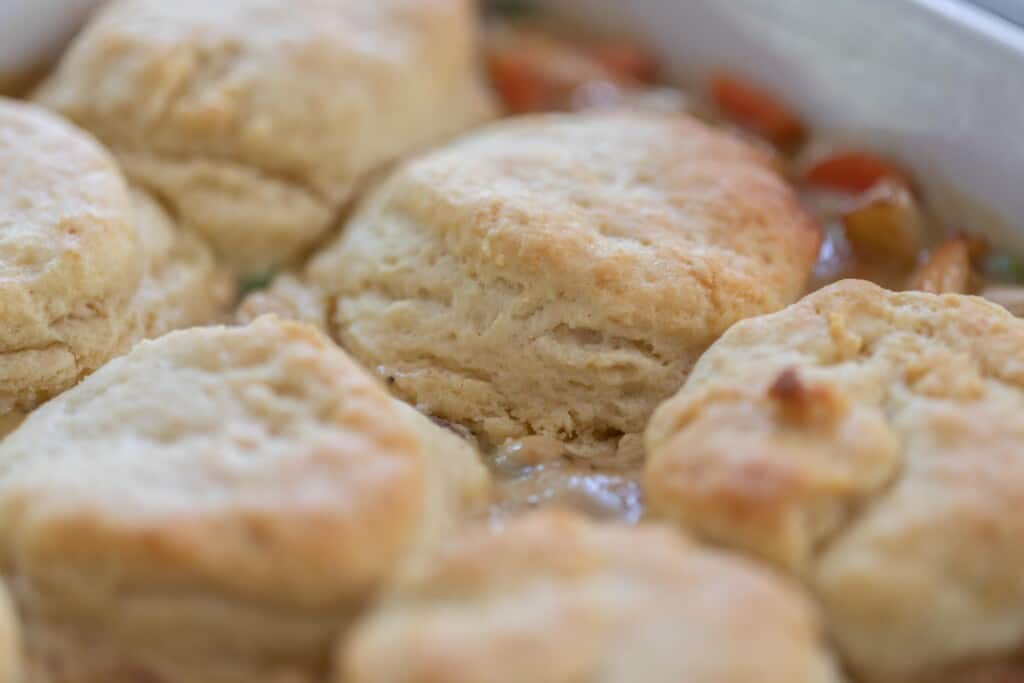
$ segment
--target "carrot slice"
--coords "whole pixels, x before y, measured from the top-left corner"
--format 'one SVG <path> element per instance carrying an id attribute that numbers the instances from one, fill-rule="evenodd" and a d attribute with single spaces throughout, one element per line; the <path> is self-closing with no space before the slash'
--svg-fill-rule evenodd
<path id="1" fill-rule="evenodd" d="M 909 178 L 904 171 L 890 162 L 872 153 L 854 150 L 843 150 L 831 154 L 817 162 L 806 171 L 804 179 L 809 186 L 858 194 L 867 191 L 885 179 L 897 183 L 910 188 Z"/>
<path id="2" fill-rule="evenodd" d="M 802 141 L 806 130 L 799 117 L 772 95 L 761 88 L 738 76 L 725 72 L 721 72 L 714 75 L 711 80 L 711 95 L 717 108 L 730 120 L 781 147 L 789 147 Z"/>
<path id="3" fill-rule="evenodd" d="M 618 78 L 641 83 L 651 83 L 656 80 L 659 72 L 659 65 L 653 54 L 637 45 L 622 41 L 600 43 L 591 47 L 588 52 L 591 58 Z"/>
<path id="4" fill-rule="evenodd" d="M 509 54 L 493 54 L 488 60 L 488 69 L 491 80 L 507 109 L 512 113 L 524 113 L 542 109 L 546 97 L 545 92 L 546 88 L 540 76 L 528 61 Z"/>

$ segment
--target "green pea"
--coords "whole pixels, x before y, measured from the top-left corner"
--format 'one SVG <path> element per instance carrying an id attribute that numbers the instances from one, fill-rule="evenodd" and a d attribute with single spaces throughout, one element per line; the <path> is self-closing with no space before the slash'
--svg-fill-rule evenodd
<path id="1" fill-rule="evenodd" d="M 267 288 L 273 280 L 275 274 L 272 270 L 268 272 L 247 277 L 240 280 L 238 286 L 239 298 L 243 297 L 253 292 L 262 290 Z"/>

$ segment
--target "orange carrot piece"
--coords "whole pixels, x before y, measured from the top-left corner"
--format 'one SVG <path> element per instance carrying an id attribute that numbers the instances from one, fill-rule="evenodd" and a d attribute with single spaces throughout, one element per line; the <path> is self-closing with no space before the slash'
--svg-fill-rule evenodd
<path id="1" fill-rule="evenodd" d="M 853 150 L 843 150 L 831 154 L 820 160 L 808 169 L 804 175 L 805 182 L 812 187 L 858 194 L 867 191 L 882 181 L 887 180 L 901 184 L 906 187 L 910 187 L 909 177 L 903 170 L 890 162 L 872 153 Z"/>
<path id="2" fill-rule="evenodd" d="M 642 83 L 652 83 L 657 79 L 660 69 L 658 62 L 652 53 L 635 44 L 623 41 L 609 41 L 592 46 L 588 52 L 591 58 L 615 76 L 624 80 Z"/>
<path id="3" fill-rule="evenodd" d="M 789 147 L 802 141 L 806 130 L 800 118 L 770 93 L 738 76 L 729 73 L 721 72 L 711 77 L 711 95 L 716 106 L 730 120 L 781 147 Z"/>
<path id="4" fill-rule="evenodd" d="M 491 56 L 488 60 L 488 69 L 491 80 L 507 109 L 512 113 L 524 113 L 541 109 L 545 99 L 545 86 L 541 78 L 526 59 L 519 59 L 512 55 L 499 53 Z"/>

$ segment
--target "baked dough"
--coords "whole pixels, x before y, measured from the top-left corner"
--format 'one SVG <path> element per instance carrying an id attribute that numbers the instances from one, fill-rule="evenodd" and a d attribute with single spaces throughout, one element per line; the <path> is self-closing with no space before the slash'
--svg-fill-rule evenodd
<path id="1" fill-rule="evenodd" d="M 0 416 L 0 441 L 14 431 L 22 423 L 26 416 L 26 414 L 20 411 L 14 411 Z"/>
<path id="2" fill-rule="evenodd" d="M 20 673 L 21 665 L 20 638 L 16 615 L 11 604 L 5 587 L 0 582 L 0 683 L 21 683 Z"/>
<path id="3" fill-rule="evenodd" d="M 477 76 L 475 4 L 470 0 L 175 0 L 115 0 L 90 23 L 66 54 L 54 75 L 41 87 L 37 98 L 96 134 L 116 153 L 131 178 L 164 199 L 182 222 L 199 230 L 240 272 L 261 274 L 272 266 L 296 257 L 322 237 L 368 173 L 399 157 L 489 117 L 494 112 L 489 94 Z"/>
<path id="4" fill-rule="evenodd" d="M 134 305 L 138 318 L 138 337 L 155 338 L 173 330 L 215 322 L 227 315 L 235 299 L 235 279 L 228 269 L 217 263 L 210 247 L 190 230 L 177 226 L 159 204 L 143 191 L 133 187 L 132 197 L 136 225 L 138 229 L 143 262 L 143 277 Z"/>
<path id="5" fill-rule="evenodd" d="M 312 260 L 307 280 L 329 298 L 334 334 L 355 357 L 387 379 L 396 393 L 430 414 L 468 427 L 489 447 L 533 433 L 560 438 L 576 456 L 613 458 L 620 441 L 642 431 L 653 408 L 678 388 L 698 355 L 736 320 L 780 308 L 798 297 L 820 245 L 819 232 L 761 150 L 688 117 L 624 112 L 536 116 L 501 122 L 405 165 L 368 198 L 337 241 Z"/>
<path id="6" fill-rule="evenodd" d="M 648 502 L 655 512 L 713 540 L 756 553 L 803 578 L 823 603 L 833 635 L 851 667 L 866 681 L 986 681 L 985 672 L 1011 670 L 1024 676 L 1024 513 L 1024 323 L 998 306 L 972 296 L 890 292 L 863 281 L 843 281 L 811 295 L 782 312 L 737 323 L 702 357 L 683 389 L 658 409 L 646 433 Z"/>
<path id="7" fill-rule="evenodd" d="M 130 194 L 111 157 L 90 137 L 54 115 L 35 106 L 0 98 L 0 237 L 0 381 L 0 415 L 30 409 L 67 388 L 128 346 L 135 329 L 132 301 L 141 279 L 138 237 L 133 222 Z"/>
<path id="8" fill-rule="evenodd" d="M 0 202 L 0 413 L 0 418 L 28 411 L 68 387 L 142 338 L 157 336 L 177 328 L 207 323 L 226 314 L 234 298 L 233 277 L 214 261 L 211 249 L 193 234 L 177 227 L 155 201 L 140 189 L 128 186 L 110 156 L 87 134 L 40 107 L 0 98 Z M 0 421 L 1 434 L 10 421 Z"/>
<path id="9" fill-rule="evenodd" d="M 273 314 L 286 319 L 299 321 L 311 325 L 324 332 L 329 332 L 328 317 L 329 313 L 326 298 L 323 292 L 305 282 L 301 275 L 289 272 L 276 276 L 266 289 L 255 291 L 244 298 L 235 312 L 236 320 L 243 324 L 253 321 L 262 315 Z"/>
<path id="10" fill-rule="evenodd" d="M 33 680 L 83 683 L 142 680 L 232 683 L 321 681 L 332 641 L 386 580 L 488 496 L 488 478 L 474 451 L 461 439 L 398 402 L 324 336 L 309 327 L 267 316 L 244 328 L 192 328 L 143 343 L 36 411 L 0 445 L 0 565 L 15 588 Z"/>
<path id="11" fill-rule="evenodd" d="M 839 679 L 824 648 L 813 610 L 793 586 L 754 565 L 689 543 L 665 527 L 593 523 L 561 511 L 542 511 L 509 521 L 506 526 L 477 528 L 448 544 L 422 571 L 401 584 L 385 605 L 358 624 L 342 653 L 338 683 L 573 683 L 584 681 L 616 683 L 832 683 Z"/>

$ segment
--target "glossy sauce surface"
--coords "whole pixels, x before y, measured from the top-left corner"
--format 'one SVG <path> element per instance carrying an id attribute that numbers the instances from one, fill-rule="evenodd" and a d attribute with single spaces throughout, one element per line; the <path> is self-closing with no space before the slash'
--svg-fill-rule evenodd
<path id="1" fill-rule="evenodd" d="M 552 504 L 575 508 L 599 519 L 616 519 L 633 523 L 640 521 L 644 511 L 640 466 L 613 469 L 571 459 L 563 450 L 557 441 L 544 436 L 530 436 L 506 444 L 491 454 L 488 460 L 498 485 L 498 502 L 493 510 L 495 514 L 513 513 L 534 507 Z"/>

